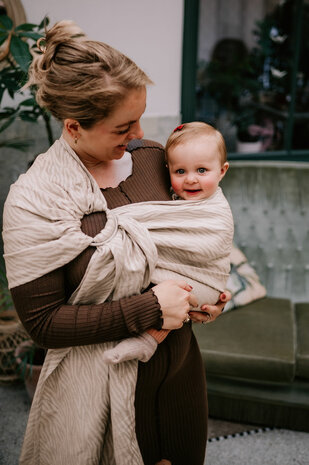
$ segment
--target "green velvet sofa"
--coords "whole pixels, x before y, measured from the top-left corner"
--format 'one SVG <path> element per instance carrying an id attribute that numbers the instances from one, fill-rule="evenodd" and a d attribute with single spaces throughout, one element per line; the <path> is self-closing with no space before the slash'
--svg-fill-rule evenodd
<path id="1" fill-rule="evenodd" d="M 206 325 L 194 325 L 194 331 L 197 337 L 205 365 L 208 386 L 209 412 L 211 417 L 272 427 L 309 431 L 309 197 L 309 163 L 236 161 L 231 163 L 230 169 L 222 182 L 222 188 L 231 205 L 235 223 L 235 241 L 257 273 L 267 290 L 267 296 L 244 306 L 225 312 L 213 323 Z"/>

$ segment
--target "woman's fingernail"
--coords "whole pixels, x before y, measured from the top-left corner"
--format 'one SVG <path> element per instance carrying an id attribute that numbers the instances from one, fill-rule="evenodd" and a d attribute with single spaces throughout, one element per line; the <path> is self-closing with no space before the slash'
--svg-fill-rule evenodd
<path id="1" fill-rule="evenodd" d="M 226 295 L 227 294 L 223 293 L 221 295 L 221 300 L 225 300 L 226 299 Z"/>

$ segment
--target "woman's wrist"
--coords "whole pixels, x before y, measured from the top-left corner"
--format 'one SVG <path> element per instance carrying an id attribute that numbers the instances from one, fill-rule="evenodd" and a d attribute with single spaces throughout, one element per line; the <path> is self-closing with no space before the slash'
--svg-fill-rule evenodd
<path id="1" fill-rule="evenodd" d="M 155 293 L 154 293 L 152 289 L 149 291 L 152 295 L 155 302 L 158 313 L 157 316 L 157 324 L 152 327 L 158 330 L 161 330 L 163 325 L 163 317 L 162 310 L 157 297 Z"/>

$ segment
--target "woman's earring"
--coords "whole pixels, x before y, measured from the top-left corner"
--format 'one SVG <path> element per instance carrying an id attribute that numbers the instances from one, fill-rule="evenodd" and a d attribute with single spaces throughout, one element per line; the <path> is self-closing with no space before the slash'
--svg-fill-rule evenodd
<path id="1" fill-rule="evenodd" d="M 76 135 L 74 140 L 75 144 L 77 144 L 78 140 L 77 136 Z"/>

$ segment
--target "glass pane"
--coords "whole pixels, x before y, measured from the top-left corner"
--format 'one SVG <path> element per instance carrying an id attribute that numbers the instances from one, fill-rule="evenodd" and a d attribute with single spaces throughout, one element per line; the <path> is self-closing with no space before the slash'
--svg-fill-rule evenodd
<path id="1" fill-rule="evenodd" d="M 309 73 L 309 1 L 293 0 L 269 0 L 262 2 L 258 0 L 247 2 L 240 0 L 234 0 L 231 6 L 230 0 L 200 0 L 197 86 L 196 119 L 208 122 L 217 127 L 224 135 L 229 152 L 272 151 L 290 148 L 299 149 L 309 149 Z M 293 124 L 288 123 L 293 115 Z"/>

